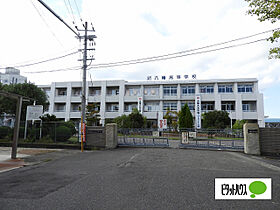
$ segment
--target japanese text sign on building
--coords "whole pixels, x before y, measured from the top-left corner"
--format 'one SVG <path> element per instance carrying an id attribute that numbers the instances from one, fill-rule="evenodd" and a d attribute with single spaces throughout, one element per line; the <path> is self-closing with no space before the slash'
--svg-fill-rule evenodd
<path id="1" fill-rule="evenodd" d="M 193 75 L 188 76 L 190 75 L 177 75 L 161 76 L 147 76 L 147 80 L 155 80 L 153 81 L 159 80 L 163 80 L 161 81 L 168 80 L 173 80 L 177 79 L 175 80 L 186 79 L 195 79 L 197 78 L 196 74 L 191 74 Z"/>

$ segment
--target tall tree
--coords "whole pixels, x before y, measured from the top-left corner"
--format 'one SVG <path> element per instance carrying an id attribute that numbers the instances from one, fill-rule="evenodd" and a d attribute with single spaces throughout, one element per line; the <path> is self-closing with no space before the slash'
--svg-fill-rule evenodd
<path id="1" fill-rule="evenodd" d="M 48 102 L 47 101 L 47 97 L 45 93 L 42 89 L 31 83 L 25 83 L 21 84 L 17 84 L 3 85 L 0 88 L 5 91 L 18 94 L 24 96 L 34 99 L 35 99 L 36 103 L 36 105 L 43 105 L 45 109 L 46 107 Z M 0 114 L 4 113 L 11 114 L 15 114 L 16 108 L 16 100 L 2 96 L 0 96 L 0 102 L 1 100 L 0 107 Z M 32 105 L 34 101 L 29 101 L 31 102 L 23 102 L 22 107 L 22 109 L 21 120 L 25 120 L 26 116 L 26 110 L 28 105 Z"/>
<path id="2" fill-rule="evenodd" d="M 131 114 L 129 114 L 129 119 L 131 126 L 131 128 L 143 128 L 144 126 L 144 118 L 142 114 L 140 113 L 139 113 L 138 109 L 134 108 Z"/>
<path id="3" fill-rule="evenodd" d="M 131 126 L 131 124 L 129 116 L 128 116 L 124 114 L 114 119 L 114 122 L 117 123 L 119 129 L 120 128 L 130 128 Z"/>
<path id="4" fill-rule="evenodd" d="M 179 127 L 180 129 L 185 128 L 193 128 L 193 117 L 187 104 L 185 104 L 182 108 L 180 112 L 179 113 Z"/>
<path id="5" fill-rule="evenodd" d="M 202 122 L 203 128 L 222 129 L 223 129 L 230 126 L 230 122 L 229 113 L 225 111 L 219 111 L 215 110 L 215 111 L 208 112 L 204 114 L 203 115 L 203 120 Z"/>
<path id="6" fill-rule="evenodd" d="M 249 3 L 249 7 L 251 7 L 252 8 L 247 11 L 248 14 L 253 15 L 257 15 L 260 22 L 266 21 L 270 21 L 271 23 L 275 23 L 280 20 L 280 1 L 278 0 L 244 0 Z M 269 54 L 270 54 L 269 58 L 280 59 L 280 47 L 275 47 L 270 49 Z M 276 29 L 278 30 L 274 30 L 272 36 L 267 40 L 273 43 L 277 42 L 280 37 L 280 29 Z"/>

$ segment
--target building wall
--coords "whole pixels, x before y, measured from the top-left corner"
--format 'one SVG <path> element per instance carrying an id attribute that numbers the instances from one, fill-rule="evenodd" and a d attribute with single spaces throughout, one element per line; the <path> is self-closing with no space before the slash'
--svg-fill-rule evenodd
<path id="1" fill-rule="evenodd" d="M 0 73 L 0 82 L 3 84 L 18 84 L 27 82 L 27 78 L 23 76 L 20 75 L 20 71 L 19 70 L 12 67 L 7 67 L 5 72 L 4 74 Z"/>
<path id="2" fill-rule="evenodd" d="M 258 122 L 260 127 L 264 127 L 264 118 L 263 95 L 258 92 L 258 83 L 257 79 L 231 79 L 223 80 L 179 80 L 157 81 L 149 81 L 129 82 L 122 80 L 112 80 L 87 82 L 87 103 L 100 103 L 100 114 L 102 125 L 107 118 L 111 119 L 124 114 L 129 114 L 132 110 L 124 110 L 128 107 L 132 107 L 138 103 L 138 97 L 143 97 L 143 115 L 150 119 L 156 120 L 162 118 L 164 114 L 164 107 L 170 105 L 174 107 L 173 105 L 177 106 L 175 111 L 180 111 L 182 103 L 195 101 L 195 95 L 200 94 L 203 107 L 212 108 L 216 110 L 221 110 L 229 106 L 228 104 L 234 104 L 234 110 L 228 112 L 233 120 L 252 120 Z M 62 118 L 66 120 L 73 119 L 79 119 L 82 114 L 78 111 L 71 110 L 72 103 L 81 103 L 81 96 L 72 96 L 73 88 L 82 86 L 81 82 L 57 82 L 50 85 L 39 86 L 43 89 L 47 91 L 50 103 L 49 110 L 49 114 L 55 114 L 58 118 Z M 183 86 L 194 86 L 195 94 L 183 95 Z M 99 95 L 93 95 L 89 92 L 89 88 L 96 88 L 101 89 Z M 227 92 L 223 93 L 219 92 L 219 87 L 221 90 L 223 86 L 231 87 L 233 92 Z M 150 108 L 155 110 L 149 111 L 145 111 L 144 103 L 149 103 Z M 177 94 L 166 95 L 166 91 L 174 91 L 174 88 L 177 89 Z M 205 85 L 210 92 L 208 93 L 203 93 Z M 242 86 L 249 92 L 238 92 L 239 89 L 243 91 Z M 59 90 L 63 95 L 57 94 Z M 159 106 L 155 105 L 153 108 L 153 104 L 159 104 Z M 201 112 L 206 112 L 210 110 L 205 110 Z M 63 104 L 66 104 L 63 110 Z M 60 110 L 57 110 L 58 106 Z"/>

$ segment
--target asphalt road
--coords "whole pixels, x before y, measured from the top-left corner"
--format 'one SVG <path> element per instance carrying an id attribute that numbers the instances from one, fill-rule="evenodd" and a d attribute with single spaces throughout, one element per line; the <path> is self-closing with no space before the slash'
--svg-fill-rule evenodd
<path id="1" fill-rule="evenodd" d="M 25 167 L 0 174 L 0 209 L 6 210 L 19 209 L 146 209 L 280 209 L 280 172 L 279 161 L 248 156 L 237 152 L 208 151 L 202 150 L 166 149 L 121 148 L 111 151 L 87 151 L 83 153 L 76 151 L 70 152 L 51 153 L 44 157 L 45 162 L 39 164 Z M 215 177 L 271 177 L 273 181 L 273 200 L 253 200 L 223 201 L 214 199 L 214 181 Z"/>

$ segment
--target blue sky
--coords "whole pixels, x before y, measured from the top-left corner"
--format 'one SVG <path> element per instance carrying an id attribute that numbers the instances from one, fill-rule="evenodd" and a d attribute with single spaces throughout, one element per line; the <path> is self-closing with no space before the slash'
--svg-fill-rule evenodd
<path id="1" fill-rule="evenodd" d="M 203 0 L 199 1 L 195 0 L 133 0 L 76 0 L 83 19 L 93 23 L 97 34 L 95 59 L 94 64 L 154 56 L 191 49 L 238 38 L 280 27 L 280 23 L 259 22 L 255 16 L 245 15 L 249 4 L 243 0 Z M 99 69 L 89 71 L 93 79 L 106 79 L 145 80 L 148 75 L 197 74 L 197 79 L 234 78 L 257 78 L 259 82 L 259 91 L 264 93 L 265 115 L 272 117 L 280 117 L 278 92 L 280 84 L 279 60 L 271 60 L 267 59 L 269 50 L 273 45 L 265 41 L 240 47 L 219 51 L 164 61 L 118 67 Z M 26 61 L 31 61 L 54 57 L 65 54 L 82 47 L 75 35 L 44 8 L 35 0 L 11 0 L 1 2 L 0 9 L 0 24 L 7 32 L 1 34 L 0 47 L 0 67 L 12 65 Z M 39 84 L 49 84 L 55 81 L 81 81 L 81 71 L 75 71 L 35 74 L 27 73 L 40 70 L 50 70 L 78 66 L 82 64 L 77 60 L 82 56 L 77 54 L 57 61 L 20 69 L 23 75 L 27 76 L 30 81 Z M 44 0 L 47 4 L 63 18 L 73 28 L 72 17 L 65 5 L 69 0 Z M 81 24 L 74 0 L 70 0 L 77 24 L 80 29 Z M 230 44 L 238 44 L 268 37 L 268 33 L 250 39 Z M 31 2 L 35 5 L 35 9 Z"/>

